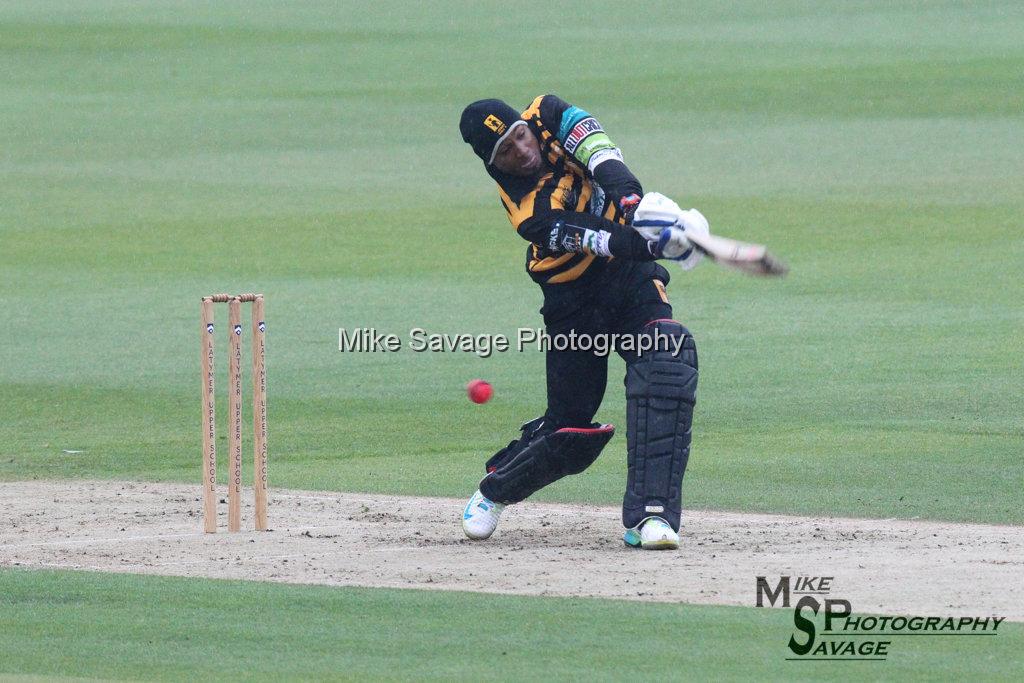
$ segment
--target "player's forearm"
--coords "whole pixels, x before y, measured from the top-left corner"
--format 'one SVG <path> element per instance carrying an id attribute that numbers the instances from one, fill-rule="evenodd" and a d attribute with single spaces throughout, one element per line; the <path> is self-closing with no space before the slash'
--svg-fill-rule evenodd
<path id="1" fill-rule="evenodd" d="M 595 167 L 593 173 L 594 179 L 607 194 L 611 196 L 616 203 L 622 198 L 634 194 L 641 197 L 644 193 L 641 184 L 622 160 L 610 158 Z"/>
<path id="2" fill-rule="evenodd" d="M 526 239 L 557 253 L 586 253 L 604 257 L 611 256 L 628 260 L 643 261 L 655 260 L 656 256 L 650 242 L 630 227 L 590 214 L 564 211 L 553 211 L 540 216 L 536 216 L 519 225 L 519 234 Z"/>

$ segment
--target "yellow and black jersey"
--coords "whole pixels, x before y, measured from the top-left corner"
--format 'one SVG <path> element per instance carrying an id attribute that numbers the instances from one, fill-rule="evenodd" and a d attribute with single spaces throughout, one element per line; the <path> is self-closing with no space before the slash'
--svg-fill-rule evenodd
<path id="1" fill-rule="evenodd" d="M 554 284 L 578 281 L 595 273 L 612 257 L 621 257 L 642 260 L 652 260 L 646 240 L 624 225 L 626 221 L 618 203 L 624 197 L 643 194 L 640 184 L 622 161 L 621 154 L 593 116 L 551 94 L 536 98 L 521 115 L 537 138 L 544 162 L 537 176 L 528 178 L 505 174 L 488 164 L 488 172 L 497 182 L 502 205 L 518 234 L 529 242 L 526 267 L 531 277 L 539 283 Z"/>

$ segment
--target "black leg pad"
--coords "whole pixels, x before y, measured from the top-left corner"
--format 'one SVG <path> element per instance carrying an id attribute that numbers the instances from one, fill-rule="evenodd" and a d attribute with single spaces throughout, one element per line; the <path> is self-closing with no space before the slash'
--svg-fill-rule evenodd
<path id="1" fill-rule="evenodd" d="M 681 486 L 689 455 L 693 411 L 695 403 L 698 374 L 696 345 L 684 326 L 673 320 L 660 320 L 647 324 L 644 333 L 665 335 L 671 342 L 655 350 L 645 352 L 629 365 L 626 376 L 628 474 L 623 506 L 623 523 L 628 528 L 634 527 L 647 517 L 656 516 L 663 518 L 678 532 L 681 513 Z"/>
<path id="2" fill-rule="evenodd" d="M 594 462 L 613 435 L 614 429 L 613 425 L 593 423 L 589 428 L 563 428 L 553 431 L 546 431 L 542 424 L 533 431 L 531 440 L 521 448 L 514 442 L 494 456 L 487 464 L 495 468 L 480 482 L 480 492 L 492 501 L 505 504 L 520 502 L 542 488 L 565 476 L 582 472 Z"/>

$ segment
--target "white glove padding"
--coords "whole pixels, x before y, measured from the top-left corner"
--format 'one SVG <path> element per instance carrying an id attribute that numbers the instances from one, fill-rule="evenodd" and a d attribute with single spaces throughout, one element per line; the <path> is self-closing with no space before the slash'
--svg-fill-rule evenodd
<path id="1" fill-rule="evenodd" d="M 707 236 L 709 233 L 709 224 L 706 218 L 696 209 L 690 209 L 681 213 L 680 222 L 684 230 L 684 234 L 695 234 L 701 236 Z M 696 249 L 691 247 L 690 252 L 681 256 L 676 259 L 684 270 L 691 270 L 702 260 L 703 254 Z"/>
<path id="2" fill-rule="evenodd" d="M 680 217 L 683 212 L 676 202 L 657 192 L 649 192 L 644 195 L 636 209 L 633 217 L 632 226 L 643 236 L 650 241 L 658 240 L 663 229 L 667 227 L 680 225 Z"/>
<path id="3" fill-rule="evenodd" d="M 686 256 L 693 249 L 690 241 L 686 238 L 684 229 L 676 226 L 671 226 L 662 229 L 658 242 L 656 254 L 660 254 L 662 258 L 677 260 Z"/>
<path id="4" fill-rule="evenodd" d="M 709 234 L 709 224 L 705 217 L 696 209 L 682 210 L 676 202 L 657 192 L 648 192 L 641 200 L 636 210 L 632 224 L 635 229 L 648 240 L 658 240 L 666 228 L 682 229 L 684 237 L 686 232 L 693 234 L 705 235 Z M 665 248 L 662 252 L 666 258 L 671 258 L 678 261 L 684 270 L 690 270 L 699 263 L 703 255 L 698 251 L 683 237 L 687 246 L 680 248 L 682 244 L 676 236 L 666 237 Z"/>

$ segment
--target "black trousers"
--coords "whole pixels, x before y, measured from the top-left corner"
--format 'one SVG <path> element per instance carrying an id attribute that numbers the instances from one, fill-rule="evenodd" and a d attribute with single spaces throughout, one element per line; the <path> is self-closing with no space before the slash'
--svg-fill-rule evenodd
<path id="1" fill-rule="evenodd" d="M 571 333 L 592 335 L 599 334 L 636 335 L 648 322 L 672 317 L 672 309 L 663 290 L 670 280 L 668 271 L 656 262 L 641 262 L 615 259 L 605 264 L 602 271 L 582 284 L 542 285 L 544 296 L 543 316 L 547 333 L 551 336 Z M 606 387 L 608 355 L 599 355 L 591 351 L 550 349 L 546 355 L 547 397 L 546 421 L 557 428 L 589 426 L 603 399 Z M 628 365 L 636 361 L 638 356 L 635 352 L 616 350 Z"/>

